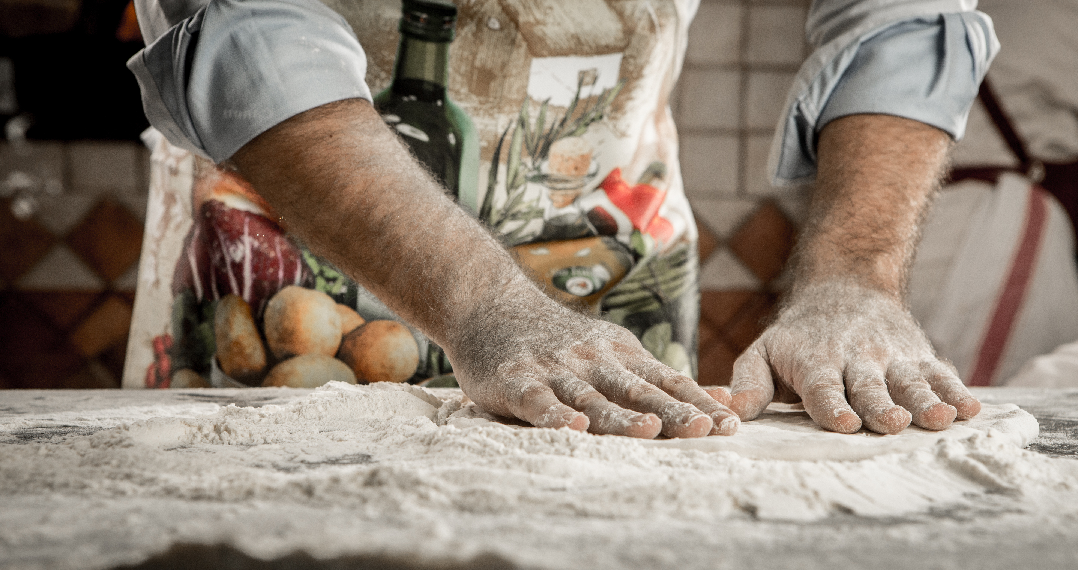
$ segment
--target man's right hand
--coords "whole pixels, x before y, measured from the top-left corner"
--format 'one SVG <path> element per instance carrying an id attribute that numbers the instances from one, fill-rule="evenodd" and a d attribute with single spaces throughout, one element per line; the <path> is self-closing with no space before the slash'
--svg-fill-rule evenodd
<path id="1" fill-rule="evenodd" d="M 498 298 L 474 311 L 475 316 L 445 346 L 463 391 L 482 408 L 499 415 L 519 418 L 536 426 L 586 429 L 593 433 L 652 438 L 661 433 L 669 437 L 698 437 L 711 434 L 731 435 L 737 431 L 740 422 L 736 415 L 701 389 L 696 382 L 656 360 L 631 333 L 622 327 L 572 311 L 543 295 L 532 283 L 522 276 L 506 284 Z"/>
<path id="2" fill-rule="evenodd" d="M 334 263 L 447 351 L 462 389 L 476 404 L 495 414 L 517 418 L 541 427 L 566 427 L 594 432 L 651 438 L 661 432 L 672 437 L 697 437 L 713 433 L 733 434 L 739 424 L 738 418 L 687 378 L 655 360 L 626 329 L 575 312 L 550 299 L 526 278 L 505 249 L 475 220 L 453 203 L 403 146 L 366 100 L 345 100 L 307 111 L 276 125 L 244 146 L 232 159 L 240 171 L 282 217 L 287 226 L 311 248 Z"/>

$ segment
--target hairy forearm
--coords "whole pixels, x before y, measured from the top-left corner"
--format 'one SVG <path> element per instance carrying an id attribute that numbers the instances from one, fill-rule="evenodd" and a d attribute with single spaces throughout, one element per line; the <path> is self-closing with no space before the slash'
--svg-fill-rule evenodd
<path id="1" fill-rule="evenodd" d="M 815 283 L 840 280 L 881 291 L 896 298 L 904 297 L 908 270 L 918 242 L 920 225 L 936 191 L 946 167 L 951 140 L 945 132 L 916 121 L 885 115 L 853 115 L 830 122 L 820 134 L 818 176 L 808 219 L 795 254 L 793 295 Z"/>
<path id="2" fill-rule="evenodd" d="M 445 342 L 482 304 L 506 293 L 509 280 L 518 288 L 526 282 L 507 253 L 489 233 L 453 203 L 383 123 L 370 104 L 362 100 L 347 100 L 308 111 L 281 123 L 242 147 L 232 160 L 241 172 L 276 210 L 291 231 L 385 302 L 391 309 L 439 343 Z"/>

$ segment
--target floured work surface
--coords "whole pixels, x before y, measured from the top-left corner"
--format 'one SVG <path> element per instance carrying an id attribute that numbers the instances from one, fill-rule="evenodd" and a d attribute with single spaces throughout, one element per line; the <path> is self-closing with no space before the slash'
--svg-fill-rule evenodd
<path id="1" fill-rule="evenodd" d="M 1075 567 L 1078 554 L 1078 461 L 1022 450 L 1037 433 L 1036 421 L 1016 407 L 987 405 L 980 416 L 938 434 L 913 428 L 898 436 L 832 434 L 816 429 L 802 411 L 772 411 L 731 438 L 644 441 L 500 424 L 461 402 L 460 392 L 395 385 L 331 386 L 315 391 L 271 389 L 152 392 L 9 392 L 0 406 L 0 568 L 108 568 L 170 559 L 173 544 L 219 545 L 268 562 L 297 552 L 330 563 L 371 555 L 421 568 L 473 563 L 476 559 L 523 568 L 769 568 L 788 565 L 814 569 L 850 563 L 878 567 Z"/>

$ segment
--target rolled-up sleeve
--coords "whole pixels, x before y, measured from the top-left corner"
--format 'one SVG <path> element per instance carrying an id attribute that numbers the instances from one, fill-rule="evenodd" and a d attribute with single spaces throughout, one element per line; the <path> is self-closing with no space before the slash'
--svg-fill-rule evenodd
<path id="1" fill-rule="evenodd" d="M 133 57 L 128 64 L 140 84 L 144 109 L 151 124 L 163 133 L 170 142 L 220 162 L 231 157 L 242 146 L 271 127 L 299 113 L 327 103 L 352 98 L 372 99 L 365 80 L 366 57 L 348 22 L 316 0 L 211 0 L 206 7 L 174 26 Z"/>
<path id="2" fill-rule="evenodd" d="M 857 113 L 889 114 L 917 120 L 940 128 L 957 140 L 963 135 L 968 114 L 987 69 L 999 47 L 989 17 L 975 10 L 975 0 L 816 0 L 806 23 L 806 35 L 815 49 L 802 66 L 789 93 L 785 111 L 778 124 L 768 163 L 773 185 L 801 184 L 812 180 L 816 172 L 816 140 L 819 130 L 831 120 Z"/>

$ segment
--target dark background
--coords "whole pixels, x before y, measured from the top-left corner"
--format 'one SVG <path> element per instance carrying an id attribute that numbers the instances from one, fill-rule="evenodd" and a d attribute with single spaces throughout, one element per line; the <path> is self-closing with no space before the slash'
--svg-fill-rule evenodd
<path id="1" fill-rule="evenodd" d="M 17 114 L 28 114 L 33 122 L 27 137 L 39 140 L 136 140 L 148 124 L 143 114 L 137 83 L 124 63 L 143 46 L 129 6 L 130 0 L 0 0 L 0 58 L 7 58 L 13 65 L 13 84 L 16 108 L 0 109 L 0 125 Z"/>

